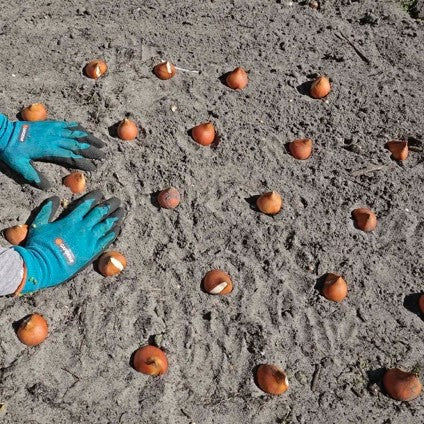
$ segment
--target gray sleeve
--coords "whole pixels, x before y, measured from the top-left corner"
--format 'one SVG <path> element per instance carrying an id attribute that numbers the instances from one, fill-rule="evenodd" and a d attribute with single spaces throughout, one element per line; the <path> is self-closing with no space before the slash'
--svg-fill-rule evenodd
<path id="1" fill-rule="evenodd" d="M 21 282 L 23 277 L 24 268 L 23 267 L 23 260 L 19 253 L 12 249 L 13 248 L 5 249 L 0 247 L 0 296 L 14 293 L 17 288 Z"/>

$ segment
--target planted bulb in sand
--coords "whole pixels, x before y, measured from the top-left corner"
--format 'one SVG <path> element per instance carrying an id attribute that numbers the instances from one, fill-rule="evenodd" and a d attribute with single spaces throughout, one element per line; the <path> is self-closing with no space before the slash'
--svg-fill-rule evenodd
<path id="1" fill-rule="evenodd" d="M 292 156 L 297 159 L 301 160 L 305 160 L 309 158 L 311 156 L 312 152 L 312 147 L 313 143 L 311 139 L 307 138 L 305 139 L 297 139 L 289 143 L 289 150 Z"/>
<path id="2" fill-rule="evenodd" d="M 215 269 L 210 271 L 204 276 L 203 281 L 203 287 L 206 292 L 210 294 L 221 295 L 225 295 L 231 293 L 233 289 L 233 286 L 231 278 L 227 273 L 219 269 Z"/>
<path id="3" fill-rule="evenodd" d="M 310 89 L 310 93 L 311 97 L 318 99 L 327 96 L 331 90 L 331 87 L 329 79 L 325 76 L 318 76 L 313 82 Z"/>
<path id="4" fill-rule="evenodd" d="M 16 225 L 11 227 L 4 230 L 4 235 L 6 239 L 10 244 L 15 245 L 20 245 L 26 238 L 28 234 L 28 225 L 26 224 L 22 224 L 20 225 Z"/>
<path id="5" fill-rule="evenodd" d="M 134 140 L 137 136 L 139 131 L 137 126 L 135 122 L 127 118 L 124 118 L 119 124 L 117 130 L 117 134 L 118 136 L 121 140 L 130 141 Z"/>
<path id="6" fill-rule="evenodd" d="M 408 146 L 408 142 L 406 141 L 389 141 L 386 146 L 391 153 L 392 158 L 395 160 L 400 161 L 406 160 L 408 156 L 409 151 Z"/>
<path id="7" fill-rule="evenodd" d="M 83 173 L 78 171 L 75 171 L 68 175 L 63 179 L 63 184 L 70 189 L 73 194 L 79 194 L 83 192 L 84 192 L 86 185 L 86 181 L 85 177 Z"/>
<path id="8" fill-rule="evenodd" d="M 46 319 L 42 315 L 34 313 L 25 318 L 20 324 L 17 331 L 17 336 L 20 341 L 24 344 L 28 346 L 35 346 L 39 344 L 45 340 L 48 334 L 48 325 Z"/>
<path id="9" fill-rule="evenodd" d="M 328 273 L 323 284 L 322 291 L 323 296 L 327 299 L 336 302 L 341 302 L 347 295 L 348 289 L 346 281 L 340 275 L 332 273 Z"/>
<path id="10" fill-rule="evenodd" d="M 383 378 L 383 385 L 386 392 L 389 396 L 396 400 L 403 401 L 410 401 L 416 398 L 420 395 L 422 389 L 422 385 L 417 375 L 413 373 L 403 371 L 397 368 L 387 369 Z"/>
<path id="11" fill-rule="evenodd" d="M 371 232 L 376 228 L 377 224 L 377 219 L 375 213 L 368 208 L 357 208 L 352 212 L 352 216 L 356 227 L 357 228 L 365 232 Z"/>
<path id="12" fill-rule="evenodd" d="M 47 110 L 44 104 L 40 103 L 34 103 L 29 106 L 25 107 L 21 112 L 21 116 L 24 121 L 43 121 L 47 119 Z"/>
<path id="13" fill-rule="evenodd" d="M 174 65 L 168 61 L 159 64 L 154 67 L 154 72 L 157 77 L 162 80 L 167 80 L 173 77 L 176 73 L 176 69 Z"/>
<path id="14" fill-rule="evenodd" d="M 287 391 L 289 385 L 287 377 L 284 371 L 274 365 L 267 364 L 263 364 L 258 367 L 256 374 L 256 377 L 259 388 L 268 394 L 279 395 Z"/>
<path id="15" fill-rule="evenodd" d="M 155 376 L 162 375 L 166 373 L 168 369 L 168 363 L 166 355 L 162 350 L 154 346 L 148 345 L 138 349 L 135 353 L 133 359 L 133 365 L 135 369 L 139 372 L 149 375 Z"/>
<path id="16" fill-rule="evenodd" d="M 199 124 L 191 129 L 191 135 L 194 141 L 203 146 L 207 146 L 213 143 L 215 139 L 216 134 L 214 126 L 211 122 L 207 122 Z"/>
<path id="17" fill-rule="evenodd" d="M 273 191 L 269 192 L 263 194 L 259 196 L 256 202 L 257 207 L 262 213 L 270 215 L 274 215 L 279 213 L 282 207 L 282 196 L 277 192 Z"/>
<path id="18" fill-rule="evenodd" d="M 97 79 L 99 78 L 106 73 L 108 68 L 106 62 L 102 60 L 98 59 L 90 61 L 86 66 L 85 65 L 84 71 L 87 77 L 91 78 L 92 79 Z"/>
<path id="19" fill-rule="evenodd" d="M 110 251 L 106 252 L 99 257 L 98 267 L 101 274 L 106 277 L 116 275 L 122 272 L 125 267 L 127 266 L 127 262 L 125 257 L 120 253 L 116 251 Z"/>
<path id="20" fill-rule="evenodd" d="M 239 67 L 237 67 L 226 76 L 226 83 L 229 88 L 236 90 L 241 90 L 245 88 L 248 84 L 248 76 L 246 72 L 243 68 Z"/>

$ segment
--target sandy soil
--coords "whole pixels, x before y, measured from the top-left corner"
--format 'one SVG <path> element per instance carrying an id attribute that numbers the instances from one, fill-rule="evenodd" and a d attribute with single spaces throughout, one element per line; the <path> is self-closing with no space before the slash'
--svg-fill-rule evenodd
<path id="1" fill-rule="evenodd" d="M 12 119 L 22 106 L 41 100 L 48 105 L 51 119 L 77 120 L 107 142 L 107 157 L 89 177 L 89 186 L 123 198 L 129 215 L 115 247 L 126 254 L 130 266 L 117 278 L 105 279 L 89 267 L 68 284 L 18 299 L 1 298 L 0 401 L 8 407 L 1 417 L 3 423 L 183 423 L 315 423 L 424 423 L 424 396 L 406 404 L 389 399 L 378 386 L 384 367 L 397 366 L 407 369 L 423 365 L 423 322 L 416 312 L 414 295 L 424 289 L 423 153 L 413 152 L 404 164 L 393 163 L 383 145 L 391 139 L 407 137 L 419 147 L 424 135 L 423 109 L 424 23 L 411 18 L 396 0 L 325 0 L 319 12 L 297 2 L 248 0 L 52 1 L 4 2 L 1 7 L 0 38 L 1 111 Z M 34 207 L 50 194 L 72 199 L 60 182 L 68 170 L 49 164 L 38 165 L 55 184 L 48 194 L 0 176 L 0 227 L 25 221 Z M 129 366 L 130 354 L 157 335 L 170 360 L 169 373 L 162 378 L 147 378 Z M 35 310 L 48 317 L 51 336 L 39 347 L 27 348 L 17 340 L 12 323 Z M 286 369 L 291 389 L 279 398 L 265 395 L 254 384 L 253 369 L 266 361 Z M 210 296 L 199 290 L 203 274 L 213 267 L 221 267 L 232 275 L 236 289 L 227 298 Z M 349 297 L 340 305 L 323 300 L 316 288 L 317 281 L 328 271 L 343 273 L 349 285 Z M 249 198 L 272 188 L 284 197 L 284 210 L 276 217 L 263 216 L 249 206 Z M 187 135 L 187 129 L 204 120 L 215 122 L 222 141 L 215 149 L 197 147 Z M 107 129 L 128 114 L 141 124 L 146 133 L 135 143 L 119 142 Z M 303 95 L 302 85 L 319 72 L 331 76 L 334 90 L 324 102 Z M 373 234 L 360 233 L 353 225 L 349 214 L 357 206 L 367 206 L 376 211 L 380 224 Z M 183 202 L 175 211 L 157 210 L 151 194 L 171 184 L 182 190 Z M 230 91 L 218 78 L 239 64 L 249 70 L 250 86 L 242 92 Z M 297 137 L 311 137 L 316 145 L 309 161 L 298 162 L 286 153 L 285 144 Z M 179 72 L 173 80 L 161 82 L 152 73 L 152 67 L 162 58 L 201 74 Z M 94 83 L 81 75 L 84 63 L 102 56 L 111 67 L 107 76 Z M 377 165 L 380 169 L 359 174 L 354 171 Z"/>

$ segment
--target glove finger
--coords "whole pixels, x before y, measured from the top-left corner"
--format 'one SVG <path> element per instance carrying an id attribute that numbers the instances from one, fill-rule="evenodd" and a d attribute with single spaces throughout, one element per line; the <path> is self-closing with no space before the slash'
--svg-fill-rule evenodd
<path id="1" fill-rule="evenodd" d="M 95 225 L 92 230 L 92 232 L 97 239 L 98 237 L 98 239 L 102 237 L 112 229 L 118 220 L 118 218 L 116 217 L 108 217 L 108 218 Z"/>
<path id="2" fill-rule="evenodd" d="M 114 231 L 107 233 L 107 234 L 99 239 L 96 246 L 98 252 L 101 252 L 108 248 L 111 243 L 116 239 L 117 235 L 118 234 L 114 232 L 116 231 Z"/>
<path id="3" fill-rule="evenodd" d="M 89 134 L 87 132 L 79 130 L 75 130 L 67 127 L 63 129 L 61 136 L 64 138 L 70 138 L 75 139 L 88 137 Z"/>
<path id="4" fill-rule="evenodd" d="M 47 224 L 52 221 L 60 205 L 60 197 L 54 196 L 45 200 L 35 211 L 36 215 L 32 221 L 31 226 L 33 228 L 39 227 Z"/>
<path id="5" fill-rule="evenodd" d="M 35 168 L 32 161 L 26 158 L 20 158 L 12 163 L 8 163 L 9 167 L 23 177 L 26 182 L 38 188 L 43 189 L 48 189 L 50 186 L 50 184 L 44 175 L 37 170 Z"/>
<path id="6" fill-rule="evenodd" d="M 100 159 L 105 156 L 105 152 L 94 146 L 90 144 L 86 143 L 82 143 L 74 139 L 64 138 L 59 143 L 61 147 L 69 150 L 77 154 L 86 158 L 93 159 Z"/>
<path id="7" fill-rule="evenodd" d="M 79 124 L 75 125 L 77 126 L 68 126 L 67 128 L 73 131 L 81 131 L 87 134 L 87 136 L 81 138 L 79 141 L 84 142 L 91 144 L 96 147 L 100 148 L 105 146 L 105 143 L 96 137 L 94 136 Z"/>
<path id="8" fill-rule="evenodd" d="M 117 198 L 111 198 L 98 205 L 94 208 L 85 216 L 84 220 L 86 225 L 93 227 L 116 210 L 120 205 L 120 200 Z"/>
<path id="9" fill-rule="evenodd" d="M 59 129 L 64 129 L 70 127 L 74 127 L 78 125 L 78 123 L 74 121 L 41 121 L 44 122 L 54 123 L 55 127 Z"/>
<path id="10" fill-rule="evenodd" d="M 101 201 L 103 197 L 103 195 L 99 190 L 95 190 L 88 193 L 72 203 L 73 204 L 69 205 L 66 211 L 66 216 L 73 220 L 78 220 L 82 221 L 85 215 Z"/>
<path id="11" fill-rule="evenodd" d="M 80 169 L 86 171 L 96 171 L 96 166 L 87 159 L 83 158 L 78 155 L 74 155 L 77 157 L 57 157 L 51 156 L 42 158 L 37 161 L 48 162 L 53 163 L 58 165 L 70 168 Z"/>

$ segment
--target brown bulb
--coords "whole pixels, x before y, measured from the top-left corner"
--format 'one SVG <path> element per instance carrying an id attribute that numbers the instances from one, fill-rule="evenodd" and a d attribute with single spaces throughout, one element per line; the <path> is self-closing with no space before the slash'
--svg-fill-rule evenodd
<path id="1" fill-rule="evenodd" d="M 20 245 L 26 238 L 28 234 L 28 225 L 26 224 L 22 224 L 20 225 L 16 225 L 11 227 L 4 230 L 4 235 L 6 239 L 10 244 L 15 245 Z"/>
<path id="2" fill-rule="evenodd" d="M 101 274 L 106 277 L 116 275 L 122 272 L 125 267 L 127 266 L 127 262 L 125 257 L 120 253 L 116 251 L 110 251 L 102 254 L 99 259 L 98 264 L 98 268 Z"/>
<path id="3" fill-rule="evenodd" d="M 87 77 L 91 78 L 92 79 L 97 79 L 106 73 L 108 68 L 106 63 L 102 60 L 97 59 L 91 61 L 85 66 L 84 71 Z"/>
<path id="4" fill-rule="evenodd" d="M 313 143 L 311 139 L 297 139 L 288 144 L 289 150 L 292 156 L 297 159 L 301 160 L 305 160 L 307 159 L 311 156 L 312 152 L 312 147 Z"/>
<path id="5" fill-rule="evenodd" d="M 176 73 L 176 69 L 174 65 L 168 61 L 159 64 L 154 67 L 154 72 L 157 77 L 162 80 L 167 80 L 173 77 Z"/>
<path id="6" fill-rule="evenodd" d="M 340 275 L 332 273 L 328 273 L 323 284 L 322 293 L 325 298 L 332 301 L 337 302 L 341 302 L 347 295 L 348 288 L 346 282 Z"/>
<path id="7" fill-rule="evenodd" d="M 157 200 L 160 207 L 168 209 L 173 209 L 177 207 L 179 205 L 180 201 L 180 195 L 177 189 L 173 187 L 171 187 L 161 191 L 158 195 L 158 196 Z"/>
<path id="8" fill-rule="evenodd" d="M 137 126 L 134 121 L 131 120 L 127 118 L 126 118 L 122 120 L 118 126 L 117 130 L 117 134 L 120 139 L 127 141 L 131 141 L 135 139 L 138 135 L 138 130 Z"/>
<path id="9" fill-rule="evenodd" d="M 279 395 L 287 391 L 289 385 L 287 377 L 283 370 L 274 365 L 267 364 L 263 364 L 258 367 L 256 374 L 256 378 L 259 388 L 268 394 Z"/>
<path id="10" fill-rule="evenodd" d="M 209 122 L 205 122 L 198 125 L 192 128 L 191 135 L 194 141 L 203 146 L 207 146 L 213 143 L 215 139 L 216 134 L 215 129 L 213 124 Z"/>
<path id="11" fill-rule="evenodd" d="M 316 78 L 312 84 L 310 89 L 310 93 L 311 97 L 319 99 L 324 97 L 328 95 L 331 90 L 331 87 L 330 82 L 328 78 L 324 76 L 320 76 Z"/>
<path id="12" fill-rule="evenodd" d="M 407 141 L 389 141 L 386 146 L 391 153 L 392 158 L 395 160 L 402 161 L 407 159 L 409 151 L 408 149 L 408 145 Z"/>
<path id="13" fill-rule="evenodd" d="M 421 313 L 424 314 L 424 294 L 421 294 L 418 300 L 418 306 Z"/>
<path id="14" fill-rule="evenodd" d="M 236 90 L 241 90 L 245 88 L 248 84 L 248 76 L 246 72 L 243 68 L 239 67 L 237 67 L 231 72 L 226 76 L 226 83 L 229 88 Z"/>
<path id="15" fill-rule="evenodd" d="M 422 385 L 417 375 L 395 368 L 386 370 L 383 379 L 383 385 L 385 390 L 389 396 L 396 400 L 403 401 L 410 401 L 416 398 L 420 395 L 422 389 Z"/>
<path id="16" fill-rule="evenodd" d="M 357 208 L 352 212 L 352 216 L 354 220 L 356 228 L 365 232 L 370 232 L 376 229 L 377 224 L 377 220 L 376 216 L 374 212 L 367 208 Z"/>
<path id="17" fill-rule="evenodd" d="M 165 353 L 160 349 L 154 346 L 148 345 L 138 349 L 135 353 L 133 357 L 133 365 L 135 369 L 139 372 L 149 375 L 157 376 L 158 375 L 162 375 L 166 373 L 168 369 L 168 361 Z"/>
<path id="18" fill-rule="evenodd" d="M 280 194 L 274 191 L 268 192 L 259 196 L 256 202 L 257 207 L 262 213 L 270 215 L 274 215 L 279 213 L 282 207 L 282 198 Z"/>
<path id="19" fill-rule="evenodd" d="M 203 281 L 203 287 L 206 292 L 210 294 L 216 294 L 225 295 L 231 293 L 233 289 L 233 286 L 231 278 L 227 273 L 219 269 L 215 269 L 210 271 L 204 276 Z"/>
<path id="20" fill-rule="evenodd" d="M 24 121 L 43 121 L 47 119 L 47 110 L 44 104 L 40 103 L 34 103 L 29 106 L 25 107 L 21 112 L 21 116 Z"/>
<path id="21" fill-rule="evenodd" d="M 86 185 L 86 181 L 85 177 L 83 173 L 78 171 L 75 171 L 68 175 L 63 179 L 63 184 L 70 189 L 73 194 L 79 194 L 83 192 L 84 192 Z"/>
<path id="22" fill-rule="evenodd" d="M 17 336 L 20 341 L 24 344 L 28 346 L 35 346 L 39 344 L 45 340 L 48 334 L 48 326 L 47 322 L 43 316 L 35 313 L 25 318 L 20 324 L 17 331 Z"/>

